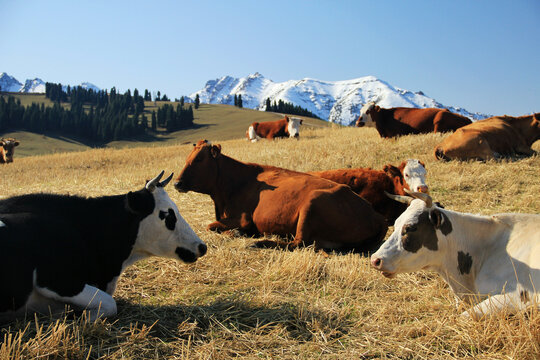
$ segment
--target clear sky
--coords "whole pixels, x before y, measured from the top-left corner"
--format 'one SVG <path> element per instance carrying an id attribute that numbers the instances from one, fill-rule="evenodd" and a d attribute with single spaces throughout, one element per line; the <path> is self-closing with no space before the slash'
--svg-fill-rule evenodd
<path id="1" fill-rule="evenodd" d="M 361 1 L 331 0 L 159 1 L 155 0 L 136 1 L 72 1 L 0 0 L 0 72 L 6 72 L 21 81 L 37 77 L 45 81 L 75 84 L 88 81 L 103 89 L 115 86 L 121 91 L 137 88 L 166 93 L 170 99 L 189 94 L 204 87 L 206 81 L 228 75 L 240 77 L 257 72 L 276 82 L 306 78 L 334 81 L 373 75 L 397 87 L 424 93 L 445 105 L 460 106 L 472 112 L 519 115 L 540 111 L 540 0 L 383 0 Z"/>

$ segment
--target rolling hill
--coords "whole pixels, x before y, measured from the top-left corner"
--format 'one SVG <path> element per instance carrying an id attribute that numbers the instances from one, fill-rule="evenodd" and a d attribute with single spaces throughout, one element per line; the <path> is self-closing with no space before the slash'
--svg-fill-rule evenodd
<path id="1" fill-rule="evenodd" d="M 194 142 L 201 139 L 216 140 L 226 140 L 243 138 L 248 127 L 254 121 L 260 122 L 276 120 L 283 117 L 279 114 L 219 104 L 201 104 L 198 110 L 194 110 L 194 128 L 169 133 L 159 132 L 148 136 L 127 141 L 115 141 L 108 143 L 105 147 L 118 148 L 148 146 L 172 145 Z M 21 145 L 17 148 L 16 157 L 21 157 L 75 151 L 83 151 L 96 146 L 81 139 L 70 138 L 57 134 L 51 133 L 43 135 L 22 131 L 12 131 L 5 133 L 0 133 L 0 137 L 15 137 L 21 141 Z M 44 103 L 46 107 L 53 104 L 42 94 L 20 94 L 11 94 L 20 100 L 23 105 L 29 105 L 33 103 Z M 328 122 L 312 118 L 304 118 L 304 128 L 330 126 Z M 145 113 L 148 119 L 153 111 L 169 102 L 145 102 Z"/>

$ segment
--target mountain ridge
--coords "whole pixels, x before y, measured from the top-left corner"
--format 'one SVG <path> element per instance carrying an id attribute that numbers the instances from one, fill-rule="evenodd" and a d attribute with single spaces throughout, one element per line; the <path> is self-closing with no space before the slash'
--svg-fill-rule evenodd
<path id="1" fill-rule="evenodd" d="M 415 92 L 393 86 L 389 83 L 374 76 L 366 76 L 348 80 L 330 81 L 308 78 L 297 80 L 289 80 L 277 83 L 256 72 L 245 77 L 235 78 L 227 75 L 217 79 L 208 81 L 202 89 L 189 95 L 192 101 L 198 94 L 201 102 L 212 104 L 234 104 L 234 95 L 242 95 L 243 106 L 249 108 L 260 110 L 265 110 L 267 97 L 272 102 L 282 100 L 304 108 L 323 119 L 344 125 L 350 125 L 356 120 L 363 104 L 373 101 L 378 105 L 385 108 L 398 107 L 411 107 L 424 108 L 428 107 L 445 108 L 451 111 L 468 117 L 475 121 L 491 116 L 486 114 L 474 113 L 460 107 L 444 105 L 420 91 Z"/>

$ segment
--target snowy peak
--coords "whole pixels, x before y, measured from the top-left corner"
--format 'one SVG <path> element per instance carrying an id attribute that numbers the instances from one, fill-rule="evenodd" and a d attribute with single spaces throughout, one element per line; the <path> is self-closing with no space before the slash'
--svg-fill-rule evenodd
<path id="1" fill-rule="evenodd" d="M 44 81 L 38 78 L 30 79 L 25 81 L 24 85 L 14 78 L 6 73 L 0 73 L 0 91 L 11 92 L 34 93 L 45 93 L 46 89 Z M 84 82 L 77 86 L 80 86 L 86 89 L 91 89 L 95 91 L 101 91 L 98 87 L 88 82 Z M 67 86 L 63 86 L 64 90 L 67 89 Z"/>
<path id="2" fill-rule="evenodd" d="M 31 79 L 26 80 L 24 85 L 19 91 L 19 92 L 28 93 L 45 93 L 45 83 L 44 81 L 38 78 L 37 78 L 30 80 Z"/>
<path id="3" fill-rule="evenodd" d="M 6 73 L 2 72 L 1 74 L 0 72 L 0 89 L 1 91 L 12 92 L 17 92 L 21 89 L 23 85 L 17 80 L 15 78 L 11 76 Z"/>
<path id="4" fill-rule="evenodd" d="M 445 106 L 421 92 L 415 92 L 394 87 L 388 83 L 373 76 L 367 76 L 349 80 L 337 81 L 325 81 L 307 78 L 276 83 L 266 78 L 258 72 L 242 78 L 236 78 L 225 76 L 219 79 L 208 81 L 203 89 L 190 95 L 192 99 L 198 94 L 202 103 L 234 104 L 234 95 L 242 95 L 243 107 L 265 110 L 265 100 L 269 97 L 272 102 L 282 100 L 307 109 L 321 118 L 332 122 L 348 125 L 355 121 L 363 104 L 367 102 L 374 102 L 383 108 L 400 107 L 411 107 L 424 108 L 428 107 L 445 108 L 475 120 L 488 117 L 484 114 L 473 114 L 459 107 Z"/>

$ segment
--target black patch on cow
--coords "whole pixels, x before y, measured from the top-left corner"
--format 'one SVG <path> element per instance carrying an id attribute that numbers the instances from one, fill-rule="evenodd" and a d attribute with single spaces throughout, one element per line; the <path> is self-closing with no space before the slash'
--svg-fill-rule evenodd
<path id="1" fill-rule="evenodd" d="M 173 209 L 169 208 L 168 212 L 162 211 L 159 212 L 159 217 L 161 220 L 165 219 L 165 224 L 167 228 L 168 229 L 172 231 L 175 229 L 175 226 L 177 219 Z"/>
<path id="2" fill-rule="evenodd" d="M 473 261 L 471 256 L 469 253 L 465 254 L 464 252 L 460 251 L 458 253 L 458 269 L 462 275 L 465 274 L 469 274 L 472 266 Z"/>
<path id="3" fill-rule="evenodd" d="M 435 251 L 438 249 L 438 240 L 436 234 L 435 228 L 430 220 L 428 211 L 421 214 L 418 218 L 418 222 L 415 224 L 407 224 L 402 229 L 402 239 L 404 250 L 415 253 L 423 246 L 430 250 Z"/>
<path id="4" fill-rule="evenodd" d="M 522 302 L 526 304 L 527 303 L 531 300 L 530 299 L 528 291 L 524 290 L 521 290 L 520 293 L 520 298 Z"/>

